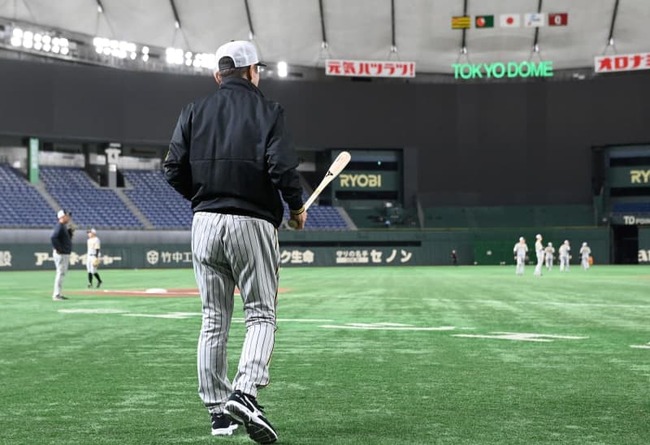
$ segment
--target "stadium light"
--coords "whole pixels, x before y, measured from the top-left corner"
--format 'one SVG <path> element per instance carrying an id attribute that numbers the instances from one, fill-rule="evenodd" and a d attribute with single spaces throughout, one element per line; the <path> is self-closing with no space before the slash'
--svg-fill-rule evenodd
<path id="1" fill-rule="evenodd" d="M 168 47 L 165 52 L 167 63 L 173 65 L 184 65 L 188 67 L 211 69 L 216 68 L 216 54 L 210 53 L 194 53 L 190 51 L 184 51 L 184 49 Z"/>
<path id="2" fill-rule="evenodd" d="M 121 59 L 126 59 L 127 57 L 133 60 L 137 57 L 137 46 L 135 43 L 98 37 L 93 38 L 93 43 L 96 53 L 114 57 Z"/>
<path id="3" fill-rule="evenodd" d="M 155 64 L 147 68 L 146 64 L 152 60 L 166 61 L 170 65 L 181 71 L 196 74 L 200 73 L 204 70 L 214 70 L 217 66 L 216 53 L 203 53 L 174 48 L 154 47 L 142 45 L 131 42 L 89 35 L 85 35 L 71 31 L 63 31 L 38 28 L 33 24 L 10 21 L 0 18 L 0 29 L 5 29 L 0 35 L 0 44 L 9 49 L 34 55 L 46 55 L 51 58 L 83 60 L 91 63 L 115 66 L 114 59 L 118 59 L 127 64 L 140 65 L 141 69 L 159 70 L 161 65 Z"/>
<path id="4" fill-rule="evenodd" d="M 288 66 L 287 62 L 283 61 L 281 61 L 277 63 L 277 71 L 278 77 L 282 78 L 286 78 L 288 75 Z"/>
<path id="5" fill-rule="evenodd" d="M 16 26 L 12 31 L 10 43 L 13 47 L 49 53 L 67 55 L 70 50 L 70 43 L 68 39 L 63 37 L 53 36 L 44 31 L 24 30 Z"/>
<path id="6" fill-rule="evenodd" d="M 184 62 L 184 51 L 181 49 L 170 47 L 168 47 L 165 52 L 166 60 L 167 64 L 178 65 L 182 65 Z"/>

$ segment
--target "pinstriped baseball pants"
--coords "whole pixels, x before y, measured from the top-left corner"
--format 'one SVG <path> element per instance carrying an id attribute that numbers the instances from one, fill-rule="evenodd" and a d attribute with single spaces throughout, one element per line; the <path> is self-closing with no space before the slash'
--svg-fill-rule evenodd
<path id="1" fill-rule="evenodd" d="M 279 259 L 279 251 L 277 231 L 273 225 L 265 220 L 244 216 L 202 212 L 196 212 L 193 218 L 192 231 L 192 247 L 194 271 L 202 302 L 202 325 L 198 343 L 197 362 L 200 397 L 210 412 L 220 413 L 233 390 L 238 390 L 256 397 L 258 389 L 267 385 L 269 381 L 268 365 L 271 358 L 275 338 Z M 246 333 L 237 373 L 231 385 L 227 375 L 227 344 L 233 312 L 235 285 L 240 289 L 245 317 Z"/>

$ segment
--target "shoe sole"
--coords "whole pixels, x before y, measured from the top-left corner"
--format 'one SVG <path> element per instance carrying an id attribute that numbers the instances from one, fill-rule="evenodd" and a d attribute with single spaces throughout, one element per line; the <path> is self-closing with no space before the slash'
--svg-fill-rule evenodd
<path id="1" fill-rule="evenodd" d="M 254 441 L 261 444 L 271 444 L 277 441 L 278 436 L 268 422 L 252 411 L 243 405 L 235 401 L 229 401 L 225 406 L 224 411 L 233 418 L 243 423 L 250 438 Z"/>

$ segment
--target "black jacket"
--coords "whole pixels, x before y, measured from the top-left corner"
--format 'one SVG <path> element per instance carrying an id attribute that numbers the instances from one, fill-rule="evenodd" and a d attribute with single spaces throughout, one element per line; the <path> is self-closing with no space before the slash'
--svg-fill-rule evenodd
<path id="1" fill-rule="evenodd" d="M 51 236 L 51 242 L 54 249 L 60 254 L 70 254 L 72 250 L 72 239 L 71 241 L 72 232 L 66 225 L 61 223 L 57 223 L 55 227 Z"/>
<path id="2" fill-rule="evenodd" d="M 278 227 L 282 221 L 283 207 L 278 191 L 293 211 L 302 208 L 302 190 L 297 172 L 298 158 L 285 128 L 284 111 L 280 105 L 264 98 L 261 91 L 245 78 L 226 78 L 217 92 L 188 105 L 182 110 L 172 137 L 167 155 L 163 165 L 166 178 L 170 185 L 192 203 L 193 212 L 203 211 L 253 216 L 266 220 Z"/>

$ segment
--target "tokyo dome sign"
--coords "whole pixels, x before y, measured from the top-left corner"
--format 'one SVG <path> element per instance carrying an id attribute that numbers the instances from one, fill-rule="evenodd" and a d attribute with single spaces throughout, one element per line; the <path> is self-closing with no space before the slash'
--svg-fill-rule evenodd
<path id="1" fill-rule="evenodd" d="M 509 62 L 505 63 L 499 62 L 488 64 L 484 63 L 480 64 L 461 63 L 451 64 L 455 79 L 469 80 L 470 79 L 479 79 L 522 78 L 545 78 L 554 76 L 552 61 L 543 61 L 537 62 L 525 61 L 523 62 Z"/>

